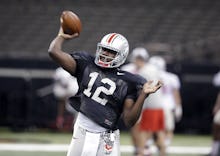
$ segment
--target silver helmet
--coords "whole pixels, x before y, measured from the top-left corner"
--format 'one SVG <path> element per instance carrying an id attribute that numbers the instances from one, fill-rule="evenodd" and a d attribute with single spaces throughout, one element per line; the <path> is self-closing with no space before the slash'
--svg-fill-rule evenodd
<path id="1" fill-rule="evenodd" d="M 95 61 L 96 65 L 106 68 L 115 68 L 121 66 L 125 61 L 128 55 L 129 51 L 129 46 L 128 42 L 126 38 L 120 34 L 116 33 L 111 33 L 106 35 L 105 35 L 102 39 L 100 43 L 97 44 L 96 56 Z M 113 56 L 109 56 L 104 54 L 105 51 L 107 51 L 114 54 Z"/>
<path id="2" fill-rule="evenodd" d="M 164 57 L 158 56 L 153 56 L 149 59 L 149 63 L 153 65 L 159 69 L 160 70 L 165 71 L 166 69 L 166 63 L 164 59 L 162 58 Z"/>

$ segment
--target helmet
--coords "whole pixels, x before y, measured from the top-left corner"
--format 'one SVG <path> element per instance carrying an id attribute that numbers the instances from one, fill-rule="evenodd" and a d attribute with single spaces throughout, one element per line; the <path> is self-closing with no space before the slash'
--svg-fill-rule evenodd
<path id="1" fill-rule="evenodd" d="M 165 71 L 166 69 L 166 63 L 164 59 L 162 57 L 158 56 L 153 56 L 149 59 L 149 63 L 155 66 L 160 70 L 161 70 Z"/>
<path id="2" fill-rule="evenodd" d="M 147 61 L 149 57 L 148 51 L 144 48 L 142 47 L 138 47 L 134 49 L 133 50 L 131 54 L 131 58 L 130 56 L 132 62 L 134 62 L 134 60 L 138 57 L 142 58 L 144 61 Z"/>
<path id="3" fill-rule="evenodd" d="M 128 55 L 129 51 L 129 46 L 128 42 L 126 38 L 120 34 L 116 33 L 111 33 L 106 35 L 102 38 L 102 39 L 100 43 L 97 44 L 96 56 L 95 61 L 96 65 L 106 68 L 115 68 L 121 66 L 125 61 Z M 111 53 L 113 53 L 116 55 L 113 57 L 111 57 L 103 54 L 104 50 L 106 50 Z"/>

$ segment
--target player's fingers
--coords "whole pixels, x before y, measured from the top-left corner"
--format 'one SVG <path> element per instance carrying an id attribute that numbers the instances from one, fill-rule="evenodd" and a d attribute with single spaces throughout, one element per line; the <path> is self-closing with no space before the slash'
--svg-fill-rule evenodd
<path id="1" fill-rule="evenodd" d="M 161 86 L 162 88 L 163 84 L 161 81 L 158 81 L 156 85 L 156 87 L 160 88 Z"/>
<path id="2" fill-rule="evenodd" d="M 161 81 L 157 81 L 159 82 L 154 86 L 153 91 L 154 92 L 155 92 L 162 87 L 162 82 Z"/>
<path id="3" fill-rule="evenodd" d="M 63 23 L 63 19 L 60 17 L 60 23 L 62 24 Z"/>
<path id="4" fill-rule="evenodd" d="M 158 85 L 162 85 L 163 84 L 162 81 L 158 81 L 157 84 Z"/>
<path id="5" fill-rule="evenodd" d="M 155 93 L 159 88 L 160 90 L 161 86 L 157 86 L 155 89 Z"/>
<path id="6" fill-rule="evenodd" d="M 62 27 L 60 27 L 59 31 L 58 36 L 62 36 L 63 38 L 68 39 L 74 38 L 79 36 L 79 34 L 77 33 L 71 34 L 73 35 L 65 34 Z M 62 19 L 61 18 L 61 20 L 62 20 Z"/>
<path id="7" fill-rule="evenodd" d="M 151 80 L 146 83 L 150 85 L 154 82 L 152 80 Z"/>
<path id="8" fill-rule="evenodd" d="M 58 35 L 64 38 L 65 39 L 70 39 L 75 38 L 79 36 L 79 34 L 77 33 L 71 34 L 73 35 L 66 34 L 61 31 Z"/>
<path id="9" fill-rule="evenodd" d="M 66 39 L 70 39 L 78 37 L 80 35 L 77 33 L 75 33 L 71 35 L 67 34 L 65 34 Z"/>
<path id="10" fill-rule="evenodd" d="M 70 36 L 73 38 L 75 38 L 79 36 L 79 33 L 74 33 L 74 34 Z"/>
<path id="11" fill-rule="evenodd" d="M 156 86 L 156 91 L 160 89 L 162 86 L 163 85 L 160 85 Z"/>

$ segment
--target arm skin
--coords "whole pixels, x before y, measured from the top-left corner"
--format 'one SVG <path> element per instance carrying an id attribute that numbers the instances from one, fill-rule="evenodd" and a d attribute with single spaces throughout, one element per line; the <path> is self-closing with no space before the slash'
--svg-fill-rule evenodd
<path id="1" fill-rule="evenodd" d="M 124 122 L 127 127 L 131 127 L 136 123 L 140 116 L 145 99 L 147 98 L 149 94 L 156 92 L 162 85 L 163 84 L 159 81 L 155 86 L 152 85 L 152 81 L 148 81 L 150 82 L 145 83 L 141 92 L 138 97 L 136 101 L 134 101 L 131 99 L 126 99 L 125 102 L 123 110 L 123 115 L 122 117 Z"/>
<path id="2" fill-rule="evenodd" d="M 220 91 L 217 96 L 217 97 L 213 110 L 213 115 L 215 115 L 220 108 Z"/>
<path id="3" fill-rule="evenodd" d="M 62 29 L 61 27 L 58 35 L 57 35 L 51 43 L 49 48 L 48 51 L 50 57 L 64 69 L 70 73 L 70 74 L 74 74 L 76 69 L 76 61 L 71 56 L 71 55 L 63 51 L 62 50 L 62 45 L 64 41 L 65 40 L 75 38 L 79 36 L 80 35 L 76 33 L 72 35 L 64 34 Z"/>
<path id="4" fill-rule="evenodd" d="M 131 99 L 126 99 L 125 101 L 123 115 L 123 120 L 126 126 L 128 127 L 132 127 L 136 122 L 138 120 L 141 113 L 144 101 L 147 97 L 149 95 L 145 94 L 142 90 L 137 100 L 136 101 L 136 102 Z"/>
<path id="5" fill-rule="evenodd" d="M 179 89 L 174 89 L 173 93 L 174 95 L 176 105 L 177 105 L 181 107 L 182 107 L 181 102 L 182 104 L 181 97 Z"/>

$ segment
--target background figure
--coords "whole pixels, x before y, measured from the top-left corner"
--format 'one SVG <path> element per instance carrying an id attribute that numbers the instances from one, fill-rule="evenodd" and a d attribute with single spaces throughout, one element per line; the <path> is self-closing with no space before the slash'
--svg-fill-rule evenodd
<path id="1" fill-rule="evenodd" d="M 163 108 L 161 100 L 162 96 L 160 89 L 158 92 L 153 94 L 149 97 L 145 101 L 143 108 L 141 117 L 138 123 L 131 129 L 132 139 L 134 144 L 137 148 L 136 149 L 136 154 L 139 155 L 150 155 L 151 151 L 150 153 L 148 146 L 145 144 L 149 141 L 149 139 L 150 141 L 155 134 L 156 138 L 155 142 L 159 150 L 161 156 L 165 155 L 164 134 L 163 129 L 164 131 L 164 121 Z M 156 81 L 152 83 L 158 83 L 156 82 L 160 79 L 159 74 L 159 73 L 156 67 L 148 63 L 147 63 L 149 55 L 148 54 L 146 49 L 139 47 L 134 49 L 131 55 L 131 61 L 133 62 L 123 67 L 122 69 L 125 70 L 138 74 L 142 76 L 149 81 L 150 80 L 154 80 Z"/>
<path id="2" fill-rule="evenodd" d="M 182 116 L 182 108 L 180 90 L 180 81 L 177 75 L 173 73 L 166 71 L 166 63 L 164 59 L 162 57 L 158 56 L 154 56 L 150 58 L 149 63 L 156 66 L 160 72 L 161 81 L 163 82 L 163 85 L 161 89 L 162 91 L 163 97 L 163 101 L 165 120 L 165 135 L 166 139 L 165 142 L 167 146 L 170 145 L 171 141 L 173 137 L 173 133 L 175 128 L 175 121 L 179 122 L 181 120 Z"/>
<path id="3" fill-rule="evenodd" d="M 121 67 L 122 70 L 130 72 L 134 74 L 138 74 L 140 70 L 146 63 L 149 57 L 149 55 L 146 49 L 141 47 L 134 48 L 130 56 L 130 63 L 127 64 Z M 135 155 L 137 155 L 137 149 L 139 137 L 139 126 L 140 118 L 135 125 L 130 129 L 132 141 L 133 144 L 135 149 Z"/>
<path id="4" fill-rule="evenodd" d="M 73 118 L 75 119 L 77 112 L 71 107 L 69 103 L 68 98 L 75 95 L 78 91 L 79 85 L 78 87 L 77 79 L 64 70 L 64 69 L 60 67 L 56 69 L 56 70 L 53 77 L 54 81 L 54 83 L 53 92 L 58 102 L 57 116 L 56 121 L 56 125 L 58 129 L 71 129 L 72 127 Z M 65 124 L 63 123 L 66 123 L 65 120 L 71 120 Z"/>
<path id="5" fill-rule="evenodd" d="M 125 71 L 127 71 L 134 74 L 138 74 L 141 68 L 147 63 L 149 56 L 149 55 L 146 49 L 141 47 L 136 47 L 138 48 L 133 49 L 132 53 L 131 53 L 129 61 L 131 62 L 127 64 L 122 66 L 121 69 Z"/>
<path id="6" fill-rule="evenodd" d="M 218 93 L 215 104 L 213 110 L 213 116 L 214 114 L 213 123 L 213 139 L 212 148 L 210 156 L 219 156 L 220 154 L 220 91 L 218 91 Z M 213 84 L 214 86 L 219 88 L 220 86 L 220 72 L 216 73 L 213 80 Z"/>

